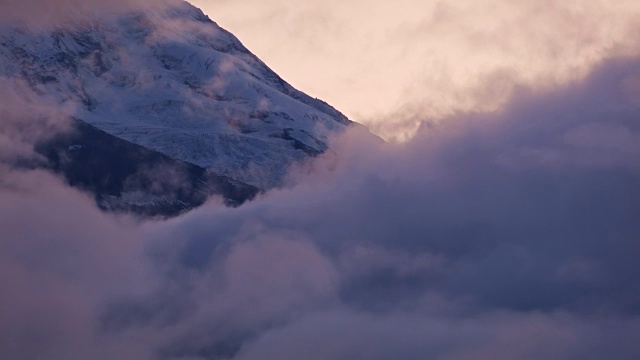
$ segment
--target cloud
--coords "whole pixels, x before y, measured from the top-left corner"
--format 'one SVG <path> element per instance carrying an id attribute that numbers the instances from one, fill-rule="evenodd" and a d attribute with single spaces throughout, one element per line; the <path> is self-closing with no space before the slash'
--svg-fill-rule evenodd
<path id="1" fill-rule="evenodd" d="M 442 120 L 457 112 L 495 110 L 502 106 L 519 86 L 546 88 L 580 79 L 611 55 L 637 54 L 638 44 L 636 37 L 640 5 L 634 0 L 612 2 L 596 0 L 548 1 L 465 0 L 447 1 L 434 0 L 370 1 L 363 0 L 298 2 L 289 0 L 260 1 L 256 0 L 212 1 L 192 1 L 244 41 L 246 45 L 287 80 L 304 91 L 326 100 L 355 120 L 364 123 L 383 137 L 405 139 L 412 136 L 421 119 L 407 116 L 407 110 L 435 120 Z M 483 86 L 487 82 L 495 84 L 490 90 Z"/>
<path id="2" fill-rule="evenodd" d="M 148 9 L 150 6 L 166 4 L 169 1 L 163 0 L 115 0 L 109 1 L 87 0 L 56 0 L 55 2 L 44 0 L 2 0 L 0 3 L 0 22 L 5 23 L 9 22 L 14 24 L 17 23 L 36 28 L 44 26 L 60 25 L 70 21 L 81 21 L 86 20 L 87 16 L 98 15 L 104 16 L 106 12 L 118 12 L 129 11 L 133 9 L 139 9 L 143 6 Z"/>
<path id="3" fill-rule="evenodd" d="M 637 164 L 631 160 L 634 148 L 621 140 L 638 135 L 637 108 L 617 90 L 639 72 L 636 59 L 611 60 L 585 80 L 545 92 L 521 91 L 507 107 L 496 113 L 461 115 L 442 123 L 424 123 L 414 140 L 404 145 L 378 145 L 355 131 L 333 145 L 339 155 L 329 154 L 309 168 L 299 169 L 293 187 L 276 191 L 238 209 L 228 210 L 209 206 L 160 226 L 157 252 L 196 273 L 229 275 L 218 267 L 241 252 L 261 256 L 242 256 L 249 268 L 236 271 L 243 276 L 224 279 L 244 284 L 238 305 L 257 297 L 261 301 L 238 312 L 241 331 L 215 317 L 192 316 L 208 323 L 223 324 L 202 343 L 235 344 L 238 358 L 297 358 L 302 354 L 317 354 L 318 358 L 424 358 L 425 353 L 439 359 L 479 358 L 569 358 L 611 352 L 630 358 L 640 350 L 630 340 L 638 320 L 637 304 L 638 290 L 633 284 L 640 228 L 634 218 L 640 208 Z M 575 141 L 574 136 L 593 126 L 615 129 L 585 136 L 589 141 Z M 217 299 L 225 299 L 234 287 L 216 288 Z M 173 354 L 194 355 L 198 346 L 192 345 L 191 350 Z M 169 239 L 183 239 L 178 251 Z M 311 281 L 326 291 L 308 290 Z M 291 253 L 304 261 L 284 260 Z M 221 348 L 201 353 L 206 359 Z M 302 248 L 309 248 L 314 258 L 303 255 Z M 214 335 L 229 334 L 224 342 Z M 306 301 L 290 303 L 300 295 Z M 608 327 L 616 336 L 601 331 Z M 283 249 L 284 244 L 301 250 Z"/>
<path id="4" fill-rule="evenodd" d="M 584 321 L 567 314 L 528 314 L 494 313 L 476 317 L 444 318 L 434 315 L 412 312 L 383 315 L 359 314 L 352 311 L 336 311 L 315 314 L 291 325 L 267 334 L 242 351 L 237 358 L 242 360 L 261 359 L 267 356 L 282 359 L 308 358 L 313 360 L 350 358 L 357 359 L 378 359 L 399 358 L 413 360 L 428 358 L 433 359 L 537 359 L 541 358 L 560 359 L 614 356 L 618 358 L 633 358 L 638 353 L 622 345 L 633 341 L 633 331 L 638 329 L 638 320 L 614 322 L 605 321 L 597 322 Z M 613 322 L 612 333 L 602 333 L 598 326 L 611 326 Z"/>
<path id="5" fill-rule="evenodd" d="M 11 161 L 32 159 L 37 156 L 33 151 L 33 145 L 39 141 L 43 141 L 54 134 L 66 131 L 69 127 L 69 117 L 73 111 L 73 106 L 68 105 L 60 106 L 49 98 L 37 96 L 31 88 L 22 80 L 0 77 L 0 96 L 2 100 L 0 104 L 0 164 Z"/>
<path id="6" fill-rule="evenodd" d="M 0 358 L 94 358 L 179 359 L 333 358 L 474 359 L 615 357 L 636 358 L 640 353 L 637 341 L 640 290 L 635 282 L 638 273 L 640 195 L 637 140 L 640 135 L 636 80 L 640 74 L 638 58 L 611 58 L 581 80 L 546 88 L 517 88 L 508 103 L 495 112 L 461 112 L 440 121 L 406 108 L 403 114 L 421 122 L 414 138 L 405 144 L 383 144 L 357 128 L 333 140 L 332 151 L 293 170 L 287 185 L 238 208 L 225 208 L 215 201 L 173 220 L 144 222 L 100 212 L 89 197 L 65 186 L 59 178 L 41 171 L 20 171 L 8 166 L 44 134 L 51 108 L 46 102 L 38 107 L 15 86 L 1 98 L 3 138 L 9 149 L 0 179 Z M 492 76 L 478 88 L 489 94 L 500 93 L 503 83 Z"/>
<path id="7" fill-rule="evenodd" d="M 145 274 L 140 254 L 139 236 L 130 221 L 107 217 L 96 209 L 92 199 L 67 187 L 58 179 L 47 173 L 39 171 L 16 172 L 3 167 L 0 185 L 0 226 L 2 233 L 0 240 L 0 286 L 3 294 L 0 298 L 0 355 L 7 358 L 38 358 L 65 359 L 79 357 L 106 359 L 115 357 L 132 358 L 145 353 L 146 349 L 137 348 L 129 339 L 108 339 L 96 331 L 97 316 L 106 299 L 125 293 L 129 295 L 145 289 L 154 277 Z"/>

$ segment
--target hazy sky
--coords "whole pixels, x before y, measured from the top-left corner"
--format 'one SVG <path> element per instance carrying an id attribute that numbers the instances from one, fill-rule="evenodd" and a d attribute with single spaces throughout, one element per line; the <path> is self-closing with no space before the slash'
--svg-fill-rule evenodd
<path id="1" fill-rule="evenodd" d="M 239 37 L 241 41 L 291 84 L 312 95 L 324 99 L 355 120 L 366 124 L 385 137 L 411 133 L 421 118 L 440 119 L 454 112 L 473 110 L 492 110 L 505 102 L 515 85 L 547 86 L 582 77 L 606 56 L 631 52 L 638 42 L 637 29 L 640 22 L 640 3 L 636 0 L 570 0 L 566 1 L 482 0 L 399 0 L 395 1 L 373 0 L 192 0 L 215 21 Z"/>

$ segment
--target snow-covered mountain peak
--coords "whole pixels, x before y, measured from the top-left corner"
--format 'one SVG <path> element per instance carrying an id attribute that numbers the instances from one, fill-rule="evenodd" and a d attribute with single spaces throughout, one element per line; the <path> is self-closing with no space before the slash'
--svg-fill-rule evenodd
<path id="1" fill-rule="evenodd" d="M 179 0 L 170 0 L 162 5 L 146 6 L 124 12 L 113 12 L 106 16 L 70 16 L 50 27 L 6 26 L 0 27 L 0 76 L 26 83 L 35 93 L 53 98 L 61 105 L 73 104 L 76 109 L 74 117 L 118 138 L 202 168 L 219 175 L 263 189 L 277 186 L 291 164 L 325 152 L 330 134 L 343 131 L 351 122 L 343 115 L 325 103 L 294 89 L 248 50 L 231 34 L 220 27 L 194 6 Z"/>

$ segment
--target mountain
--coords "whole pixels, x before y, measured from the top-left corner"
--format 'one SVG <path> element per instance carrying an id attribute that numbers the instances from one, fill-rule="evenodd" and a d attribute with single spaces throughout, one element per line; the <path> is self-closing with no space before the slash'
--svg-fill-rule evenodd
<path id="1" fill-rule="evenodd" d="M 0 26 L 0 76 L 24 82 L 37 95 L 72 109 L 74 131 L 37 144 L 36 150 L 48 159 L 47 166 L 63 175 L 70 184 L 93 192 L 100 206 L 106 209 L 132 211 L 148 214 L 173 215 L 202 204 L 212 194 L 222 195 L 229 205 L 237 205 L 263 191 L 279 186 L 290 165 L 324 153 L 328 149 L 327 140 L 333 134 L 341 132 L 353 123 L 336 109 L 293 88 L 248 50 L 231 34 L 220 27 L 197 8 L 183 1 L 175 0 L 164 6 L 132 9 L 107 15 L 75 15 L 48 26 L 32 26 L 26 23 Z"/>

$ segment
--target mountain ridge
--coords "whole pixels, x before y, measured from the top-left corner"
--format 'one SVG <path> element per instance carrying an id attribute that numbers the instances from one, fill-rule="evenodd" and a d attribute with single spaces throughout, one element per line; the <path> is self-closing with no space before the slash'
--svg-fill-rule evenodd
<path id="1" fill-rule="evenodd" d="M 99 19 L 91 16 L 82 19 L 74 18 L 52 27 L 34 30 L 26 26 L 0 26 L 0 76 L 26 82 L 29 89 L 39 96 L 52 98 L 61 106 L 71 106 L 76 125 L 83 123 L 116 138 L 161 154 L 176 161 L 186 163 L 205 170 L 213 176 L 230 179 L 244 189 L 268 190 L 280 185 L 290 166 L 321 154 L 327 150 L 330 137 L 343 131 L 353 123 L 337 110 L 326 103 L 297 90 L 274 72 L 229 32 L 220 27 L 199 9 L 186 2 L 168 1 L 166 6 L 132 11 Z M 39 144 L 51 162 L 56 159 L 51 146 Z M 227 197 L 222 194 L 231 203 L 249 198 Z M 53 166 L 64 174 L 65 166 Z M 69 149 L 55 148 L 59 154 Z M 123 194 L 109 194 L 117 197 Z"/>

